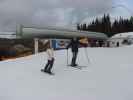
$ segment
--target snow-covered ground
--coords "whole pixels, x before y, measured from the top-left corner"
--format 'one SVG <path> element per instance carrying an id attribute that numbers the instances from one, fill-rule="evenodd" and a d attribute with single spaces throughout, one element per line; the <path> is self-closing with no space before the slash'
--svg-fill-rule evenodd
<path id="1" fill-rule="evenodd" d="M 54 76 L 50 76 L 44 73 L 40 72 L 40 69 L 45 65 L 46 61 L 46 57 L 47 57 L 45 53 L 42 53 L 35 55 L 22 58 L 0 62 L 0 100 L 133 100 L 133 79 L 132 81 L 133 73 L 133 46 L 129 47 L 111 48 L 87 48 L 87 52 L 90 59 L 90 62 L 87 61 L 86 56 L 85 49 L 83 48 L 79 50 L 79 53 L 77 61 L 79 65 L 84 65 L 88 66 L 88 67 L 81 70 L 79 69 L 71 68 L 67 66 L 66 67 L 67 61 L 67 52 L 66 50 L 56 51 L 55 54 L 56 58 L 55 63 L 53 70 L 55 74 Z M 71 53 L 69 49 L 69 58 L 71 57 Z M 70 61 L 72 59 L 69 59 L 69 63 Z"/>

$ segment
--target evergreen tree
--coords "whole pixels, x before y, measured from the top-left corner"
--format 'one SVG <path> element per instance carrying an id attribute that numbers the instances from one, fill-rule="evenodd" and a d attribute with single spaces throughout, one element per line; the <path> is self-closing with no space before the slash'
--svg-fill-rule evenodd
<path id="1" fill-rule="evenodd" d="M 100 32 L 105 33 L 106 35 L 110 37 L 114 35 L 115 34 L 125 32 L 129 32 L 133 31 L 133 16 L 130 17 L 130 19 L 123 19 L 121 16 L 119 19 L 115 19 L 115 20 L 112 24 L 110 20 L 110 15 L 108 14 L 106 15 L 105 13 L 104 15 L 101 19 L 97 18 L 87 25 L 86 23 L 79 25 L 78 23 L 77 28 L 79 30 L 89 31 Z"/>

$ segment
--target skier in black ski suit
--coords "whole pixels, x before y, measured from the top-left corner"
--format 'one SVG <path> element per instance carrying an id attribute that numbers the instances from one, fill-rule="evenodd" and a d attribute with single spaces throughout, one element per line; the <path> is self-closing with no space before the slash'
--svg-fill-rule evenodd
<path id="1" fill-rule="evenodd" d="M 71 62 L 71 66 L 77 66 L 76 61 L 78 52 L 79 44 L 80 44 L 77 38 L 74 38 L 70 40 L 72 41 L 68 44 L 67 48 L 67 50 L 70 46 L 72 51 L 73 56 Z"/>
<path id="2" fill-rule="evenodd" d="M 72 38 L 70 43 L 68 44 L 66 48 L 69 49 L 67 48 L 71 47 L 72 53 L 73 55 L 71 63 L 71 66 L 77 66 L 76 61 L 78 53 L 78 49 L 80 44 L 85 47 L 89 46 L 88 45 L 88 39 L 87 41 L 84 36 L 83 38 L 84 40 L 85 39 L 85 41 L 84 43 L 79 40 L 82 39 L 82 38 Z"/>

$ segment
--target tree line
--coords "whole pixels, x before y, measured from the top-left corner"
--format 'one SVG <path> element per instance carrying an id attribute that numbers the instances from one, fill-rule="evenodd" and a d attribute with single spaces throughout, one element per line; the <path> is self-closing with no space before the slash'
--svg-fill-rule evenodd
<path id="1" fill-rule="evenodd" d="M 132 15 L 129 19 L 125 19 L 121 17 L 117 19 L 113 19 L 115 20 L 113 21 L 112 22 L 109 14 L 103 14 L 105 15 L 101 17 L 103 18 L 99 18 L 97 17 L 96 19 L 89 23 L 77 24 L 77 30 L 88 31 L 100 32 L 104 33 L 109 37 L 113 36 L 114 34 L 128 32 L 133 32 L 133 17 Z"/>

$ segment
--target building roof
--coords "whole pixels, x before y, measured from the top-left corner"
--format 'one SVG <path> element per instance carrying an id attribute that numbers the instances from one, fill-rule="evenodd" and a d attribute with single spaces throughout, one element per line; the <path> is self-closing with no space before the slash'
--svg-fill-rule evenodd
<path id="1" fill-rule="evenodd" d="M 19 27 L 21 28 L 16 30 L 18 30 L 17 32 L 17 36 L 19 36 L 23 38 L 32 38 L 36 37 L 43 38 L 67 38 L 80 37 L 84 37 L 95 38 L 102 39 L 106 39 L 108 38 L 104 33 L 96 32 L 80 31 L 72 29 L 58 28 L 54 27 L 56 28 L 51 27 L 53 28 L 49 27 L 42 28 L 38 27 Z"/>
<path id="2" fill-rule="evenodd" d="M 133 32 L 125 32 L 127 33 L 123 33 L 115 34 L 115 35 L 111 37 L 111 39 L 120 38 L 133 38 Z"/>

